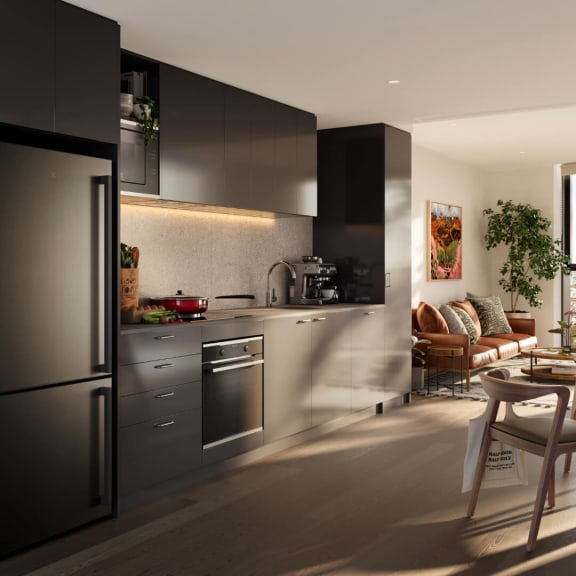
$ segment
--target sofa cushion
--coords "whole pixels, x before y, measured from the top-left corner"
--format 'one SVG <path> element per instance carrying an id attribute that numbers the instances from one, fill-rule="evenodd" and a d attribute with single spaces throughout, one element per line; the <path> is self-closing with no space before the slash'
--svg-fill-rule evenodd
<path id="1" fill-rule="evenodd" d="M 498 351 L 496 348 L 476 344 L 470 347 L 469 368 L 474 369 L 479 368 L 497 361 L 499 360 Z"/>
<path id="2" fill-rule="evenodd" d="M 478 344 L 482 346 L 492 347 L 496 349 L 498 354 L 498 359 L 504 359 L 512 357 L 518 354 L 520 350 L 518 342 L 508 339 L 503 339 L 492 336 L 484 336 L 484 335 L 478 339 Z"/>
<path id="3" fill-rule="evenodd" d="M 442 304 L 439 308 L 441 314 L 448 325 L 449 333 L 454 334 L 467 334 L 468 332 L 462 320 L 455 310 L 446 304 Z"/>
<path id="4" fill-rule="evenodd" d="M 481 332 L 483 336 L 490 336 L 496 334 L 501 334 L 512 333 L 512 330 L 505 315 L 499 296 L 478 297 L 468 294 L 468 299 L 472 304 L 476 311 L 481 325 Z"/>
<path id="5" fill-rule="evenodd" d="M 510 334 L 497 334 L 493 335 L 493 337 L 507 340 L 511 340 L 517 343 L 520 351 L 521 352 L 537 347 L 537 337 L 529 334 L 517 333 L 512 333 Z"/>
<path id="6" fill-rule="evenodd" d="M 441 314 L 438 308 L 424 302 L 420 302 L 417 311 L 417 317 L 418 323 L 422 332 L 431 332 L 447 334 L 449 333 L 448 325 Z"/>
<path id="7" fill-rule="evenodd" d="M 450 306 L 453 310 L 459 317 L 462 321 L 470 338 L 470 344 L 474 344 L 478 341 L 479 333 L 474 322 L 467 312 L 463 309 L 459 307 L 455 306 Z"/>

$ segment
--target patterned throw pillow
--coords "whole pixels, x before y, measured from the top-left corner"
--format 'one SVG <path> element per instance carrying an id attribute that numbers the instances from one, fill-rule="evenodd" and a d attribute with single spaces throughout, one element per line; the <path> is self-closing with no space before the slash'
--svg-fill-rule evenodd
<path id="1" fill-rule="evenodd" d="M 472 304 L 469 300 L 465 300 L 461 301 L 452 301 L 448 303 L 450 306 L 458 308 L 465 311 L 474 324 L 475 329 L 477 333 L 478 339 L 482 334 L 482 329 L 480 321 L 476 310 Z"/>
<path id="2" fill-rule="evenodd" d="M 457 313 L 449 306 L 445 304 L 441 304 L 439 308 L 440 313 L 444 318 L 448 326 L 449 332 L 453 334 L 467 334 L 468 332 L 463 322 Z"/>
<path id="3" fill-rule="evenodd" d="M 478 315 L 480 322 L 482 331 L 482 335 L 487 336 L 498 334 L 508 334 L 513 332 L 504 312 L 499 296 L 479 297 L 473 297 L 468 294 L 468 298 L 474 307 Z"/>
<path id="4" fill-rule="evenodd" d="M 470 344 L 475 344 L 478 340 L 479 335 L 474 323 L 474 322 L 467 312 L 461 308 L 453 306 L 449 306 L 459 317 L 462 321 L 470 338 Z"/>
<path id="5" fill-rule="evenodd" d="M 441 333 L 448 334 L 449 332 L 448 326 L 437 308 L 424 302 L 421 301 L 417 309 L 417 319 L 421 332 Z"/>

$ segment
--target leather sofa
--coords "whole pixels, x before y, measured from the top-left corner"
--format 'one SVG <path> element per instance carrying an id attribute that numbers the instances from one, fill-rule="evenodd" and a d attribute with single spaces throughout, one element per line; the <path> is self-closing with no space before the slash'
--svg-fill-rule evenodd
<path id="1" fill-rule="evenodd" d="M 413 334 L 419 338 L 429 340 L 431 344 L 418 344 L 419 349 L 426 350 L 429 345 L 462 347 L 464 352 L 463 362 L 465 370 L 467 391 L 470 387 L 470 372 L 500 360 L 510 358 L 537 346 L 537 339 L 535 333 L 535 320 L 531 318 L 507 318 L 513 333 L 492 334 L 488 336 L 479 335 L 476 343 L 471 344 L 469 334 L 451 333 L 443 333 L 429 330 L 425 331 L 421 329 L 418 319 L 417 309 L 412 309 L 412 324 Z M 447 368 L 451 366 L 449 358 L 429 356 L 429 367 Z"/>

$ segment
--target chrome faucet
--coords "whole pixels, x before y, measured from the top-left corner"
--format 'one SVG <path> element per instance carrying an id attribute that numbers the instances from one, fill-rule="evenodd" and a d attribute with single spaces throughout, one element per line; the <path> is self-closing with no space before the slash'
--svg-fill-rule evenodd
<path id="1" fill-rule="evenodd" d="M 296 278 L 296 271 L 293 265 L 288 262 L 284 260 L 279 260 L 272 265 L 269 270 L 267 276 L 266 304 L 266 307 L 272 307 L 272 301 L 276 301 L 276 297 L 272 298 L 270 292 L 270 276 L 274 269 L 279 265 L 284 265 L 290 271 L 291 279 L 289 286 L 290 288 L 290 295 L 294 295 L 293 294 Z"/>

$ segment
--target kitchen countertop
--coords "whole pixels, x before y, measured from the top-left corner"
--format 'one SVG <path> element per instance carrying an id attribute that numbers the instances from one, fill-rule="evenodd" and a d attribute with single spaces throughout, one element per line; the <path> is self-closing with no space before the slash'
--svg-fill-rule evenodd
<path id="1" fill-rule="evenodd" d="M 127 334 L 145 329 L 161 327 L 168 328 L 177 326 L 204 325 L 208 323 L 226 321 L 240 322 L 249 320 L 254 321 L 261 321 L 265 319 L 276 318 L 281 318 L 341 310 L 358 310 L 367 307 L 385 307 L 385 304 L 332 304 L 330 305 L 283 305 L 268 307 L 251 307 L 211 310 L 203 314 L 204 319 L 178 324 L 123 324 L 121 327 L 121 334 Z"/>

